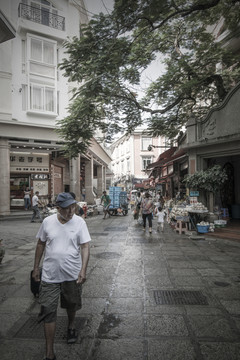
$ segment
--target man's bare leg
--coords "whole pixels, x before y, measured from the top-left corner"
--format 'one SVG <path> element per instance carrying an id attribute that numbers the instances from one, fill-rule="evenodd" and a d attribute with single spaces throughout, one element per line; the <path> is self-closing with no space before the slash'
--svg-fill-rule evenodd
<path id="1" fill-rule="evenodd" d="M 52 359 L 54 359 L 54 348 L 53 350 L 54 341 L 56 326 L 56 322 L 52 322 L 50 323 L 44 323 L 44 330 L 46 342 L 46 354 L 47 358 Z"/>
<path id="2" fill-rule="evenodd" d="M 68 327 L 67 342 L 68 344 L 72 344 L 76 342 L 77 340 L 77 336 L 78 336 L 77 332 L 75 328 L 75 324 L 74 324 L 76 312 L 75 311 L 71 311 L 68 309 L 67 308 L 68 320 Z"/>
<path id="3" fill-rule="evenodd" d="M 76 311 L 71 311 L 68 309 L 67 308 L 68 322 L 68 328 L 70 329 L 74 329 L 75 327 L 75 322 L 74 324 L 75 319 Z"/>

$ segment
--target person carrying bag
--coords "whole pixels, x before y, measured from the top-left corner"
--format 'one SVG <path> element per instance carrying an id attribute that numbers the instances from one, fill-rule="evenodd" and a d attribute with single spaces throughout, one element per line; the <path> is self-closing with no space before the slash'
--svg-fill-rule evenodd
<path id="1" fill-rule="evenodd" d="M 152 232 L 152 216 L 154 205 L 149 193 L 146 193 L 144 198 L 141 203 L 142 216 L 143 222 L 143 229 L 145 232 L 146 228 L 146 220 L 148 220 L 149 230 L 150 235 Z"/>

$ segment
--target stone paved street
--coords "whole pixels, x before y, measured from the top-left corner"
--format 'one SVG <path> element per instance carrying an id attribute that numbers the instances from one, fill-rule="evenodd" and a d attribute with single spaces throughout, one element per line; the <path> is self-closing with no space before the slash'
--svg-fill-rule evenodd
<path id="1" fill-rule="evenodd" d="M 156 233 L 156 220 L 153 221 L 153 234 L 144 233 L 141 227 L 134 222 L 131 215 L 125 217 L 117 216 L 104 220 L 99 216 L 86 219 L 92 239 L 88 276 L 83 291 L 83 308 L 78 313 L 79 338 L 76 344 L 67 346 L 65 337 L 66 323 L 65 312 L 59 308 L 55 350 L 58 360 L 202 360 L 240 360 L 240 241 L 209 238 L 194 240 L 186 235 L 179 235 L 167 224 L 164 233 Z M 36 242 L 35 235 L 39 227 L 39 223 L 30 223 L 28 218 L 0 221 L 0 231 L 6 251 L 0 270 L 0 335 L 1 343 L 0 348 L 1 360 L 41 360 L 44 356 L 45 345 L 42 326 L 37 324 L 36 318 L 39 308 L 38 302 L 30 292 L 29 279 L 33 263 Z"/>

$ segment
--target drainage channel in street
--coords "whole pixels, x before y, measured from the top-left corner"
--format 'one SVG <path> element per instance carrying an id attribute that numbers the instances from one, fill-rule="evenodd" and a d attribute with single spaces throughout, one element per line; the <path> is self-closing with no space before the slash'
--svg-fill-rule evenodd
<path id="1" fill-rule="evenodd" d="M 157 305 L 208 305 L 208 302 L 206 297 L 199 291 L 176 290 L 156 290 L 154 291 L 153 292 L 154 298 Z"/>

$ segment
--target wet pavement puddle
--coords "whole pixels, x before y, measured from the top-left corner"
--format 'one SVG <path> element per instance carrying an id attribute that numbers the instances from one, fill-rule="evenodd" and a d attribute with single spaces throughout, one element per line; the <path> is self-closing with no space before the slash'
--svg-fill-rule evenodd
<path id="1" fill-rule="evenodd" d="M 104 314 L 104 316 L 103 320 L 100 324 L 98 331 L 99 338 L 105 338 L 109 331 L 114 328 L 118 326 L 121 322 L 121 319 L 113 314 Z"/>

